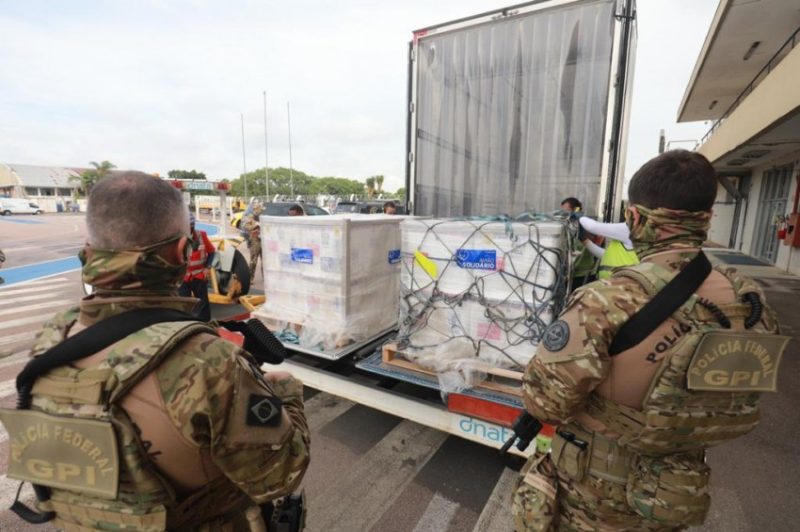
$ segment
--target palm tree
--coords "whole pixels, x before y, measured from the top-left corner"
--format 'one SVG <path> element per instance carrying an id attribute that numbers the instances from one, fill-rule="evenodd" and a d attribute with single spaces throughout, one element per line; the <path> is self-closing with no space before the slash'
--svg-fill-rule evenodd
<path id="1" fill-rule="evenodd" d="M 378 176 L 374 176 L 376 185 L 376 189 L 378 193 L 382 192 L 382 187 L 384 180 L 384 176 L 382 175 L 376 175 Z"/>
<path id="2" fill-rule="evenodd" d="M 376 178 L 377 177 L 373 176 L 366 179 L 366 183 L 367 193 L 368 197 L 371 198 L 373 197 L 375 193 Z"/>
<path id="3" fill-rule="evenodd" d="M 87 197 L 92 188 L 95 184 L 109 175 L 116 166 L 108 160 L 104 160 L 100 163 L 93 161 L 89 163 L 95 168 L 86 170 L 77 176 L 71 176 L 70 181 L 80 181 L 80 188 Z"/>

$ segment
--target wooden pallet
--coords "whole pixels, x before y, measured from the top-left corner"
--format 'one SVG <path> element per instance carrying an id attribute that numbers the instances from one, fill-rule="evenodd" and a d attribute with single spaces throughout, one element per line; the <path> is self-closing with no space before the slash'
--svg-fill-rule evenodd
<path id="1" fill-rule="evenodd" d="M 483 372 L 487 374 L 487 378 L 483 381 L 474 387 L 477 388 L 499 392 L 519 397 L 522 395 L 522 372 L 485 365 L 478 368 Z M 400 368 L 431 376 L 437 376 L 436 372 L 426 369 L 404 358 L 402 352 L 397 349 L 397 345 L 391 343 L 383 345 L 382 354 L 382 361 L 386 364 Z"/>

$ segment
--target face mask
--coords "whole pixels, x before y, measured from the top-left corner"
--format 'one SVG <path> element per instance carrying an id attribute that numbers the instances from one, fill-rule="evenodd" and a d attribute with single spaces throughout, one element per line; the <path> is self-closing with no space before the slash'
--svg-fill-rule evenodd
<path id="1" fill-rule="evenodd" d="M 700 247 L 705 240 L 710 223 L 711 213 L 706 211 L 700 211 L 694 212 L 661 208 L 649 209 L 640 205 L 635 205 L 639 215 L 639 224 L 633 224 L 633 216 L 626 211 L 626 223 L 631 231 L 631 239 L 634 244 L 637 254 L 642 257 L 652 253 L 675 247 L 692 248 Z"/>
<path id="2" fill-rule="evenodd" d="M 183 236 L 177 236 L 148 246 L 121 251 L 98 249 L 87 246 L 78 253 L 83 266 L 82 271 L 83 282 L 103 290 L 128 290 L 139 289 L 164 291 L 174 290 L 185 274 L 190 246 L 184 246 L 184 259 L 181 264 L 172 264 L 157 253 L 158 249 L 168 244 L 178 241 Z"/>

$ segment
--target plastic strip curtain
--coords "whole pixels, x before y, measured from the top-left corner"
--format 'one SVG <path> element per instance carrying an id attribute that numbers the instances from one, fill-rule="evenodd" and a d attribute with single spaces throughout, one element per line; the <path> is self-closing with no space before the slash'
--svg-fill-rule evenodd
<path id="1" fill-rule="evenodd" d="M 418 78 L 416 160 L 417 214 L 441 217 L 554 210 L 564 197 L 575 196 L 593 203 L 599 192 L 612 53 L 614 1 L 607 0 L 548 10 L 420 39 L 417 57 Z"/>

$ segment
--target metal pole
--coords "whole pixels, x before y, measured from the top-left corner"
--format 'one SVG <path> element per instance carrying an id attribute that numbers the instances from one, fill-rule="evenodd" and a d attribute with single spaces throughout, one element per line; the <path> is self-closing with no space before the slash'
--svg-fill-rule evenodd
<path id="1" fill-rule="evenodd" d="M 269 180 L 268 157 L 268 142 L 267 119 L 267 110 L 266 95 L 266 91 L 263 91 L 264 111 L 264 125 L 265 147 L 265 187 L 267 199 L 269 201 Z"/>
<path id="2" fill-rule="evenodd" d="M 294 191 L 293 176 L 292 159 L 291 136 L 290 108 L 290 104 L 291 103 L 287 102 L 287 120 L 288 126 L 289 148 L 289 156 L 290 168 L 289 166 L 290 174 L 290 186 L 292 201 L 294 201 Z"/>
<path id="3" fill-rule="evenodd" d="M 248 201 L 248 191 L 247 176 L 246 163 L 245 140 L 244 125 L 243 114 L 241 114 L 241 123 L 242 141 L 243 163 L 243 168 L 244 190 L 245 200 Z"/>

